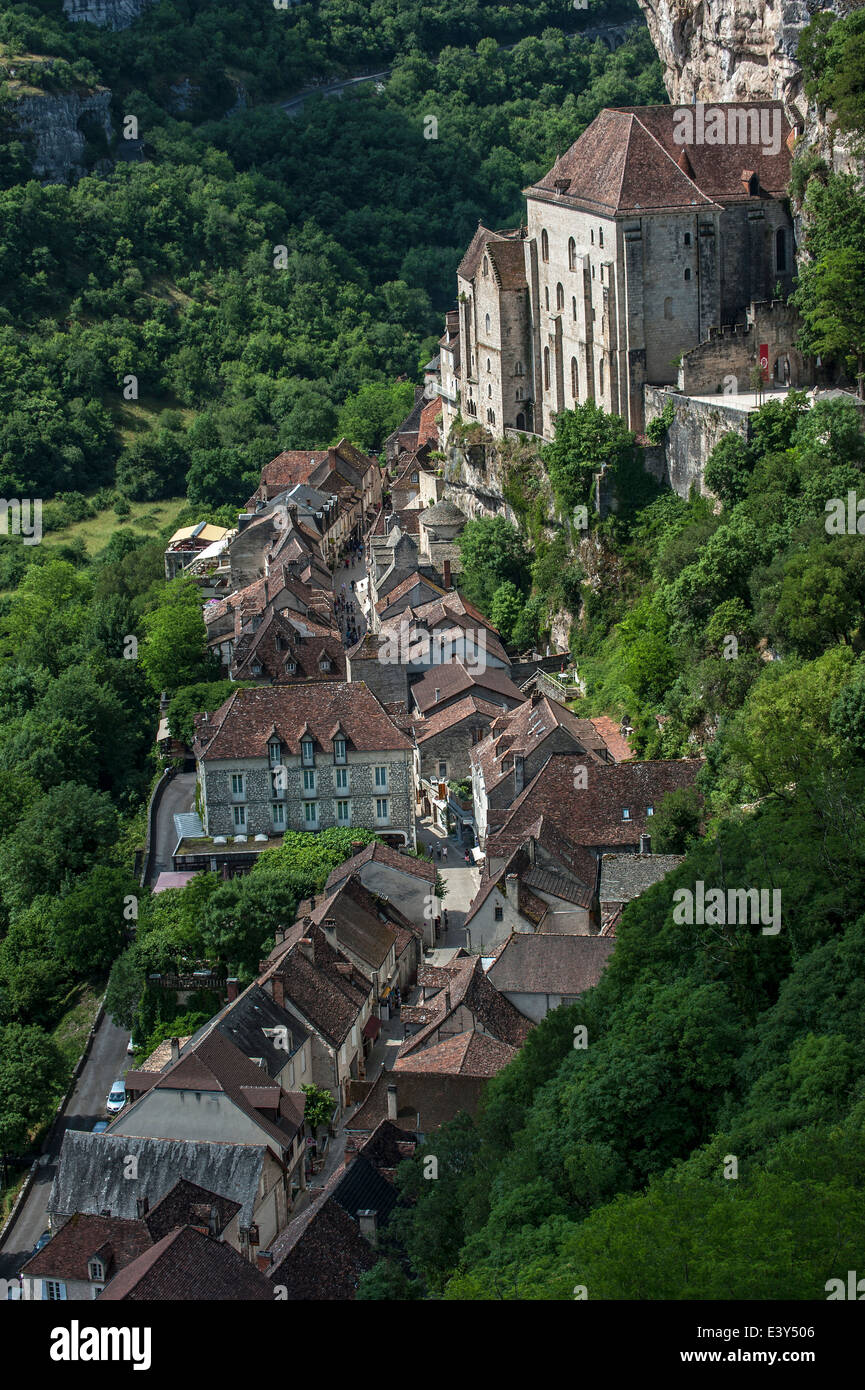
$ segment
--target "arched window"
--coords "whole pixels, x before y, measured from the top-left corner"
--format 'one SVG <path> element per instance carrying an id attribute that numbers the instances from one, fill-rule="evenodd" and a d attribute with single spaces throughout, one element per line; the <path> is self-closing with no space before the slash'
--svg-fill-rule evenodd
<path id="1" fill-rule="evenodd" d="M 549 287 L 545 285 L 545 306 L 548 311 L 550 307 Z"/>
<path id="2" fill-rule="evenodd" d="M 486 370 L 489 374 L 491 370 L 491 362 L 488 357 L 486 360 Z"/>
<path id="3" fill-rule="evenodd" d="M 485 316 L 485 331 L 488 336 L 491 330 L 491 318 L 488 312 Z"/>
<path id="4" fill-rule="evenodd" d="M 572 297 L 572 313 L 573 321 L 576 322 L 577 318 L 577 302 L 576 297 Z"/>
<path id="5" fill-rule="evenodd" d="M 691 244 L 691 232 L 684 232 L 684 245 L 688 248 Z"/>
<path id="6" fill-rule="evenodd" d="M 523 388 L 518 386 L 515 390 L 515 399 L 520 402 L 524 397 Z"/>
<path id="7" fill-rule="evenodd" d="M 565 300 L 563 285 L 559 282 L 556 287 L 556 305 L 558 310 L 563 309 Z"/>
<path id="8" fill-rule="evenodd" d="M 573 271 L 577 269 L 576 260 L 576 244 L 575 239 L 571 236 L 568 243 L 568 252 L 569 270 Z"/>
<path id="9" fill-rule="evenodd" d="M 524 374 L 524 370 L 522 362 L 518 360 L 515 365 L 514 374 L 517 376 L 521 376 Z"/>
<path id="10" fill-rule="evenodd" d="M 780 272 L 786 272 L 787 268 L 787 245 L 786 232 L 784 228 L 779 228 L 776 232 L 776 269 Z"/>
<path id="11" fill-rule="evenodd" d="M 491 398 L 492 394 L 492 389 L 491 384 L 488 384 L 487 389 L 488 398 Z"/>
<path id="12" fill-rule="evenodd" d="M 572 396 L 575 403 L 577 402 L 579 394 L 579 383 L 577 359 L 572 356 L 571 363 L 571 380 Z"/>
<path id="13" fill-rule="evenodd" d="M 592 245 L 594 245 L 594 228 L 590 229 L 590 240 Z"/>
<path id="14" fill-rule="evenodd" d="M 482 266 L 482 272 L 484 277 L 487 277 L 489 273 L 489 264 L 488 257 L 484 255 Z"/>
<path id="15" fill-rule="evenodd" d="M 521 430 L 525 429 L 525 415 L 521 412 L 516 415 L 516 427 Z"/>
<path id="16" fill-rule="evenodd" d="M 672 309 L 672 297 L 665 297 L 664 302 L 664 318 L 667 320 L 671 320 L 673 316 Z"/>
<path id="17" fill-rule="evenodd" d="M 547 263 L 549 259 L 549 242 L 547 230 L 542 228 L 541 239 L 541 248 L 542 260 Z"/>
<path id="18" fill-rule="evenodd" d="M 604 246 L 604 238 L 603 227 L 599 227 L 599 246 L 602 247 Z"/>
<path id="19" fill-rule="evenodd" d="M 684 281 L 691 281 L 691 268 L 685 268 L 684 273 Z"/>
<path id="20" fill-rule="evenodd" d="M 544 369 L 544 386 L 547 391 L 550 387 L 550 355 L 549 348 L 545 346 L 543 355 Z"/>

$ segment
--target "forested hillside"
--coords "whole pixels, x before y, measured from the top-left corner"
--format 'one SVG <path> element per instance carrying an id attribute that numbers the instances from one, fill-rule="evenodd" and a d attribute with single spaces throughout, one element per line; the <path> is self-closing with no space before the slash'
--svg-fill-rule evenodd
<path id="1" fill-rule="evenodd" d="M 659 67 L 644 31 L 615 53 L 552 26 L 576 21 L 565 0 L 540 7 L 473 6 L 430 14 L 424 5 L 371 7 L 339 4 L 301 5 L 284 12 L 260 4 L 155 6 L 131 30 L 113 33 L 65 22 L 56 3 L 3 7 L 0 40 L 7 55 L 47 51 L 66 64 L 53 82 L 97 80 L 111 87 L 118 149 L 124 113 L 137 117 L 141 160 L 119 163 L 69 188 L 22 182 L 23 147 L 6 161 L 8 187 L 0 196 L 0 491 L 30 495 L 114 488 L 126 498 L 149 499 L 187 493 L 193 503 L 243 502 L 262 464 L 281 448 L 325 446 L 347 432 L 362 446 L 376 449 L 413 400 L 410 383 L 439 335 L 442 311 L 452 297 L 454 268 L 480 217 L 515 222 L 521 217 L 520 189 L 576 137 L 605 103 L 664 99 Z M 339 101 L 314 98 L 292 119 L 268 101 L 320 74 L 382 62 L 394 65 L 383 93 L 368 85 Z M 254 106 L 220 120 L 235 96 L 212 75 L 239 65 Z M 187 77 L 207 98 L 177 115 L 170 81 Z M 591 23 L 634 14 L 632 4 L 594 6 Z M 15 100 L 7 91 L 4 125 L 8 136 Z M 425 138 L 425 117 L 437 120 L 436 139 Z"/>

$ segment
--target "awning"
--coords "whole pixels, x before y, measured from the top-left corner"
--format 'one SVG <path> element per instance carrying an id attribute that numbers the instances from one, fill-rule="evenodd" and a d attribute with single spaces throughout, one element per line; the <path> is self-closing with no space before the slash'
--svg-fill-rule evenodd
<path id="1" fill-rule="evenodd" d="M 368 1039 L 373 1039 L 377 1037 L 381 1029 L 381 1021 L 378 1017 L 372 1016 L 367 1021 L 362 1031 L 363 1038 Z"/>

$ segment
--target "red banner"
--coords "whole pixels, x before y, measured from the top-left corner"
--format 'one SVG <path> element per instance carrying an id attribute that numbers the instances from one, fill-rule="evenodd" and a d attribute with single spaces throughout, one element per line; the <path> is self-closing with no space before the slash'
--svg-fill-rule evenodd
<path id="1" fill-rule="evenodd" d="M 759 360 L 762 373 L 762 378 L 764 382 L 769 382 L 769 349 L 768 344 L 761 344 L 759 347 Z"/>

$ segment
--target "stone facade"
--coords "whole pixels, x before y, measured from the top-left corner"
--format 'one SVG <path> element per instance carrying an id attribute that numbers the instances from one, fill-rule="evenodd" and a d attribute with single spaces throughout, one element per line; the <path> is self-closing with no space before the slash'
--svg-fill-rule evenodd
<path id="1" fill-rule="evenodd" d="M 459 409 L 443 397 L 443 430 L 446 435 L 457 418 L 476 420 L 495 436 L 516 429 L 551 439 L 556 415 L 588 399 L 621 416 L 639 433 L 643 428 L 643 385 L 675 384 L 681 357 L 708 339 L 713 329 L 743 320 L 748 303 L 790 291 L 794 266 L 793 222 L 785 191 L 789 175 L 789 122 L 778 104 L 767 110 L 723 111 L 725 147 L 718 153 L 700 125 L 683 144 L 670 107 L 605 110 L 545 177 L 527 189 L 526 226 L 503 233 L 479 227 L 458 271 L 460 354 Z M 757 139 L 764 116 L 773 135 L 769 146 Z"/>
<path id="2" fill-rule="evenodd" d="M 285 790 L 273 791 L 274 769 L 267 757 L 199 760 L 198 775 L 205 833 L 210 836 L 246 834 L 250 839 L 258 834 L 279 835 L 285 830 L 310 831 L 340 826 L 359 826 L 398 838 L 413 849 L 415 841 L 411 750 L 388 750 L 380 753 L 349 751 L 345 767 L 319 755 L 311 767 L 302 766 L 300 757 L 283 756 Z M 349 820 L 338 818 L 337 802 L 349 802 Z M 384 819 L 377 814 L 377 802 L 387 800 L 388 814 Z M 376 782 L 377 768 L 385 768 L 383 780 Z M 336 784 L 344 772 L 347 786 Z"/>

